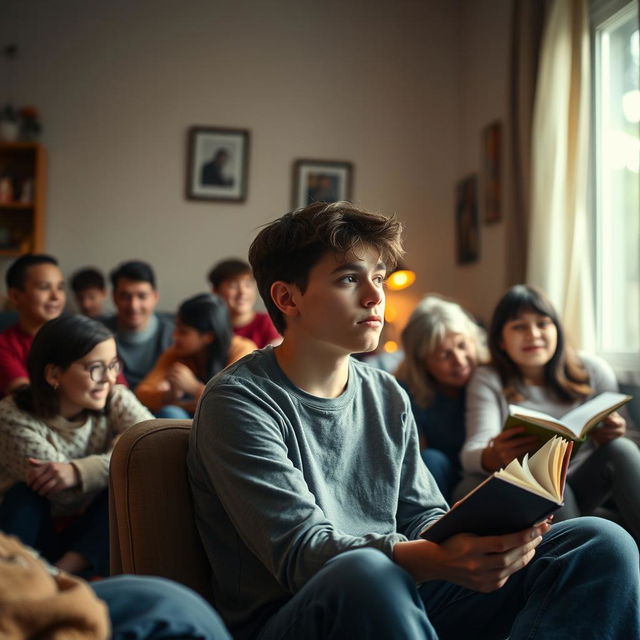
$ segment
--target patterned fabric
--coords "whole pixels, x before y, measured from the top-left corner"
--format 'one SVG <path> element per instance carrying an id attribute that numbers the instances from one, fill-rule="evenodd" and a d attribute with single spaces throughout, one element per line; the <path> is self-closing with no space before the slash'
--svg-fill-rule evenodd
<path id="1" fill-rule="evenodd" d="M 115 438 L 136 423 L 154 417 L 125 386 L 115 385 L 111 396 L 108 415 L 90 414 L 79 421 L 71 422 L 60 416 L 44 421 L 18 408 L 11 396 L 0 401 L 0 497 L 17 482 L 25 482 L 31 467 L 28 462 L 29 457 L 52 462 L 73 462 L 79 472 L 81 484 L 77 487 L 63 491 L 51 497 L 55 515 L 77 513 L 100 490 L 107 487 L 110 456 Z"/>

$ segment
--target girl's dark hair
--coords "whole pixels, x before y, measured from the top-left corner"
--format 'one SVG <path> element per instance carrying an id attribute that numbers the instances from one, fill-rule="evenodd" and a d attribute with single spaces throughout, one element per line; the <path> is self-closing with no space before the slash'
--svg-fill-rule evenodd
<path id="1" fill-rule="evenodd" d="M 560 400 L 569 402 L 587 397 L 592 391 L 589 382 L 589 376 L 575 352 L 566 342 L 563 329 L 556 311 L 548 298 L 539 290 L 532 286 L 520 284 L 510 288 L 499 301 L 494 311 L 489 330 L 489 346 L 492 364 L 499 374 L 506 398 L 512 402 L 520 402 L 523 396 L 517 385 L 522 382 L 520 370 L 501 346 L 503 329 L 506 323 L 517 318 L 523 312 L 533 312 L 550 318 L 557 330 L 557 345 L 554 355 L 544 367 L 544 384 L 557 395 Z"/>
<path id="2" fill-rule="evenodd" d="M 46 381 L 45 370 L 47 365 L 54 365 L 64 371 L 73 363 L 82 358 L 100 343 L 113 337 L 112 333 L 101 323 L 81 315 L 63 315 L 46 323 L 37 333 L 33 341 L 27 360 L 27 369 L 29 377 L 29 385 L 14 392 L 14 400 L 18 407 L 40 418 L 49 418 L 59 415 L 59 403 L 58 392 Z"/>
<path id="3" fill-rule="evenodd" d="M 208 354 L 206 370 L 206 379 L 201 380 L 206 383 L 209 378 L 223 369 L 227 364 L 233 332 L 226 304 L 219 296 L 212 294 L 201 294 L 184 301 L 180 306 L 177 313 L 179 321 L 201 333 L 213 333 L 214 339 L 208 347 Z"/>

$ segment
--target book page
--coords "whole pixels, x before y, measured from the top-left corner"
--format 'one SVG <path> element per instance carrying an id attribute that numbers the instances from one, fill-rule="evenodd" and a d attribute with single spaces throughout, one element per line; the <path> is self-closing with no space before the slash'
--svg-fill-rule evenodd
<path id="1" fill-rule="evenodd" d="M 562 422 L 568 426 L 578 435 L 583 435 L 583 428 L 587 429 L 601 420 L 610 413 L 624 404 L 631 397 L 624 394 L 613 392 L 604 392 L 565 414 L 562 418 Z"/>
<path id="2" fill-rule="evenodd" d="M 560 481 L 562 460 L 564 451 L 567 448 L 561 444 L 565 441 L 558 437 L 554 437 L 546 442 L 534 455 L 529 462 L 529 468 L 532 474 L 545 489 L 553 496 L 555 500 L 561 500 L 562 497 L 559 485 Z"/>
<path id="3" fill-rule="evenodd" d="M 558 503 L 562 501 L 562 489 L 561 484 L 562 464 L 567 446 L 567 442 L 561 438 L 555 437 L 546 442 L 530 459 L 526 454 L 521 463 L 516 459 L 510 462 L 506 467 L 494 474 L 502 479 L 522 487 Z"/>

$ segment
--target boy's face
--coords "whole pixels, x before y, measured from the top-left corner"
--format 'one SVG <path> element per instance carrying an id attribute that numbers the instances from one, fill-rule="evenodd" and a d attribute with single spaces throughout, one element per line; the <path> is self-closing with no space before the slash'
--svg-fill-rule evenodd
<path id="1" fill-rule="evenodd" d="M 75 293 L 75 298 L 79 309 L 82 314 L 91 318 L 95 318 L 101 315 L 103 310 L 103 305 L 106 298 L 106 292 L 102 289 L 95 287 L 91 287 Z"/>
<path id="2" fill-rule="evenodd" d="M 22 288 L 13 288 L 9 290 L 9 297 L 14 304 L 21 318 L 25 319 L 30 324 L 42 324 L 57 317 L 62 313 L 66 300 L 65 285 L 63 276 L 60 270 L 56 265 L 49 263 L 42 263 L 28 267 L 25 274 L 25 281 Z"/>
<path id="3" fill-rule="evenodd" d="M 256 301 L 257 289 L 255 280 L 251 274 L 245 274 L 224 280 L 214 292 L 223 298 L 228 307 L 231 317 L 236 317 L 251 312 Z"/>
<path id="4" fill-rule="evenodd" d="M 306 290 L 303 295 L 296 286 L 293 290 L 296 308 L 293 316 L 287 316 L 287 329 L 294 329 L 299 339 L 325 345 L 337 355 L 373 351 L 377 346 L 383 325 L 385 302 L 384 282 L 386 275 L 386 267 L 381 261 L 379 251 L 372 247 L 364 247 L 356 253 L 345 256 L 327 252 L 310 271 Z"/>
<path id="5" fill-rule="evenodd" d="M 113 300 L 116 307 L 118 324 L 123 328 L 130 331 L 138 331 L 146 328 L 153 313 L 159 298 L 158 292 L 149 282 L 130 280 L 126 278 L 118 278 L 113 294 Z"/>

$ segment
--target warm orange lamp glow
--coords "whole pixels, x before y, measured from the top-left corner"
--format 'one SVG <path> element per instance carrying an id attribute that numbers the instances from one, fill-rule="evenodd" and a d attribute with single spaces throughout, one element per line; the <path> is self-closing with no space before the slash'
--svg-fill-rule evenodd
<path id="1" fill-rule="evenodd" d="M 396 320 L 397 316 L 397 311 L 396 307 L 389 302 L 387 302 L 384 315 L 384 319 L 386 323 L 392 323 Z"/>
<path id="2" fill-rule="evenodd" d="M 412 285 L 416 278 L 416 274 L 412 270 L 408 269 L 406 265 L 399 263 L 395 271 L 392 272 L 387 278 L 387 287 L 391 290 L 396 291 L 404 289 Z"/>
<path id="3" fill-rule="evenodd" d="M 397 351 L 399 347 L 397 342 L 393 340 L 389 340 L 384 343 L 383 348 L 385 352 L 389 353 L 393 353 Z"/>

